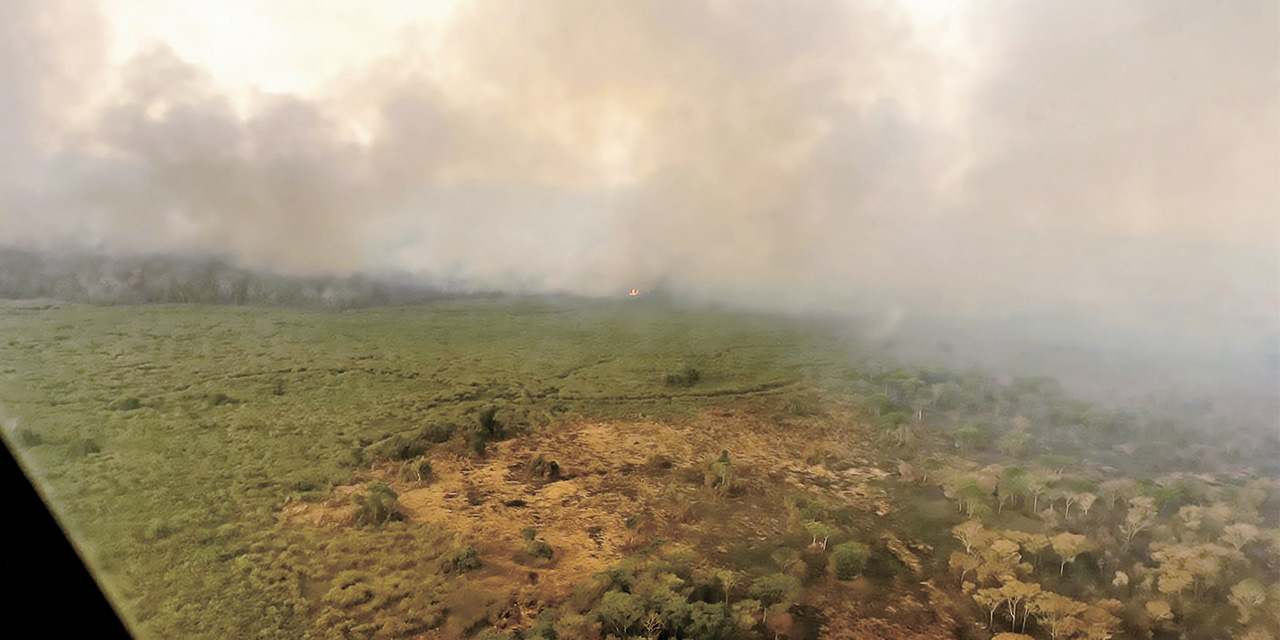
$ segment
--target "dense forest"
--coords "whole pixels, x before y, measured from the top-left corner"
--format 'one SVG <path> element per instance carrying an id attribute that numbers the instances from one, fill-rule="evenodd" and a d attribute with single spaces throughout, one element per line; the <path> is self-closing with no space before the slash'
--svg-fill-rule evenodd
<path id="1" fill-rule="evenodd" d="M 425 303 L 340 310 L 308 297 L 312 306 L 100 305 L 14 300 L 0 306 L 3 430 L 137 637 L 492 638 L 1205 638 L 1280 637 L 1280 444 L 1273 412 L 1223 399 L 1152 395 L 1146 403 L 1111 407 L 1074 396 L 1053 378 L 914 366 L 823 321 L 686 306 L 655 298 L 607 300 L 438 296 Z M 91 271 L 88 261 L 64 272 L 68 283 Z M 237 271 L 218 265 L 215 280 Z"/>
<path id="2" fill-rule="evenodd" d="M 110 256 L 88 250 L 57 253 L 0 245 L 0 299 L 52 298 L 72 302 L 99 304 L 188 303 L 276 306 L 306 306 L 340 308 L 418 302 L 446 296 L 459 297 L 467 294 L 458 283 L 443 277 L 425 285 L 423 279 L 397 273 L 373 275 L 289 276 L 234 265 L 233 260 L 214 257 L 196 258 L 173 255 Z"/>

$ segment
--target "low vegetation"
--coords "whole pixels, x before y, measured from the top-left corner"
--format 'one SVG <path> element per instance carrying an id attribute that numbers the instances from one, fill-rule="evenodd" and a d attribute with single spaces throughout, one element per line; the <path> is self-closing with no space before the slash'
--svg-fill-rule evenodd
<path id="1" fill-rule="evenodd" d="M 428 305 L 339 311 L 193 306 L 102 307 L 13 301 L 0 308 L 4 432 L 138 637 L 379 638 L 995 638 L 1254 638 L 1280 637 L 1280 486 L 1275 435 L 1228 404 L 1156 400 L 1150 406 L 1104 407 L 1073 397 L 1052 380 L 900 366 L 813 323 L 652 303 L 505 299 L 439 300 Z"/>

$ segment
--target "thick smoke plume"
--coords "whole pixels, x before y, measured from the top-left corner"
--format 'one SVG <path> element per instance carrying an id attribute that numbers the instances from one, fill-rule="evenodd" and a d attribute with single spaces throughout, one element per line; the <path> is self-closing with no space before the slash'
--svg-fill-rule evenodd
<path id="1" fill-rule="evenodd" d="M 0 242 L 38 248 L 90 247 L 110 253 L 185 252 L 233 256 L 241 265 L 305 274 L 401 269 L 488 289 L 606 294 L 658 287 L 715 300 L 802 310 L 836 310 L 855 301 L 979 314 L 1064 306 L 1134 322 L 1171 321 L 1206 330 L 1246 326 L 1274 332 L 1279 304 L 1280 6 L 1268 0 L 1221 3 L 1161 0 L 973 4 L 941 34 L 895 3 L 869 0 L 746 1 L 637 0 L 462 3 L 444 19 L 403 24 L 387 53 L 331 73 L 314 91 L 292 93 L 236 88 L 162 41 L 112 64 L 112 13 L 138 3 L 5 0 L 0 59 Z M 276 29 L 307 13 L 284 11 Z"/>

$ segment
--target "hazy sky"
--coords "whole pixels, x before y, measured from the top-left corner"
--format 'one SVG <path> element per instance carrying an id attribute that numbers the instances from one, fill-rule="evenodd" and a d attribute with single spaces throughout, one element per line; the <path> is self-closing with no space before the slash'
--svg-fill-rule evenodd
<path id="1" fill-rule="evenodd" d="M 228 253 L 248 265 L 298 272 L 397 268 L 464 278 L 479 287 L 600 294 L 659 285 L 711 297 L 821 308 L 859 297 L 971 312 L 1060 303 L 1124 312 L 1138 319 L 1181 313 L 1276 317 L 1280 298 L 1280 7 L 1274 0 L 1086 0 L 1066 2 L 674 0 L 398 1 L 0 0 L 0 144 L 0 242 L 51 247 L 86 245 L 113 252 L 179 251 Z"/>

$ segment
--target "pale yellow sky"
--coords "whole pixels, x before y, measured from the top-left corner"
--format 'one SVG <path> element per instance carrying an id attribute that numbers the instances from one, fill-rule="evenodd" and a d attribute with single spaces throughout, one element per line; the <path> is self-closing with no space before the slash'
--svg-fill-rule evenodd
<path id="1" fill-rule="evenodd" d="M 393 53 L 409 37 L 416 49 L 429 51 L 464 0 L 368 0 L 363 2 L 300 0 L 100 0 L 101 9 L 111 30 L 111 63 L 117 64 L 160 41 L 168 45 L 182 58 L 207 69 L 230 90 L 240 92 L 252 87 L 267 91 L 310 95 L 339 73 L 366 65 L 380 57 Z M 971 0 L 886 0 L 886 4 L 904 7 L 926 46 L 942 48 L 962 56 L 969 42 L 961 20 Z"/>
<path id="2" fill-rule="evenodd" d="M 361 2 L 298 0 L 255 1 L 251 0 L 101 0 L 102 10 L 112 32 L 111 62 L 119 64 L 135 53 L 162 41 L 182 58 L 209 70 L 219 81 L 236 91 L 255 86 L 264 91 L 310 95 L 324 82 L 344 71 L 362 66 L 393 51 L 410 28 L 418 47 L 429 47 L 440 26 L 445 23 L 459 0 L 372 0 Z"/>

